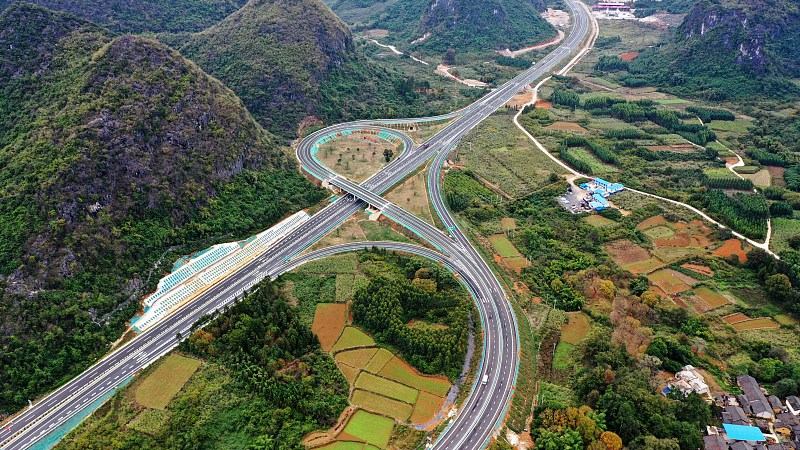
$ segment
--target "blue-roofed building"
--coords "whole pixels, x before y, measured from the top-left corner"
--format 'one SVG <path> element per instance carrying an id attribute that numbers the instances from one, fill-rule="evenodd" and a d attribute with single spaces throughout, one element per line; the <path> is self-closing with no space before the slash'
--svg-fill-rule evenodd
<path id="1" fill-rule="evenodd" d="M 757 442 L 767 441 L 766 440 L 762 432 L 758 427 L 752 426 L 747 426 L 724 423 L 723 426 L 729 440 Z"/>
<path id="2" fill-rule="evenodd" d="M 600 178 L 594 178 L 593 181 L 603 190 L 607 193 L 607 195 L 613 194 L 622 191 L 624 188 L 622 184 L 618 183 L 612 183 L 607 181 Z"/>

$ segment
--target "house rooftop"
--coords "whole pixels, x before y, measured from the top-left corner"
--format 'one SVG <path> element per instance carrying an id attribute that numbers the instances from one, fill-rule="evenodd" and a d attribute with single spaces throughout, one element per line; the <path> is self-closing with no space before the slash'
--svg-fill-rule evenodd
<path id="1" fill-rule="evenodd" d="M 729 439 L 733 440 L 759 442 L 766 440 L 761 430 L 757 427 L 723 423 L 723 426 Z"/>

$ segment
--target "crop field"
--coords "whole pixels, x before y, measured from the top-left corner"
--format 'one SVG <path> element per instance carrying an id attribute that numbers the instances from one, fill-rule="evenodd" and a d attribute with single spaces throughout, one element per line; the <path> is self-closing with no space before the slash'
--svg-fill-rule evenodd
<path id="1" fill-rule="evenodd" d="M 771 180 L 771 185 L 781 187 L 785 187 L 786 183 L 784 178 L 785 168 L 776 166 L 767 166 L 766 168 L 770 174 Z"/>
<path id="2" fill-rule="evenodd" d="M 689 102 L 687 100 L 679 99 L 675 98 L 677 99 L 664 99 L 656 100 L 656 103 L 664 105 L 667 105 L 684 104 Z"/>
<path id="3" fill-rule="evenodd" d="M 390 437 L 394 427 L 394 421 L 390 418 L 379 416 L 363 411 L 356 411 L 348 422 L 343 431 L 350 435 L 381 448 L 387 448 Z"/>
<path id="4" fill-rule="evenodd" d="M 511 115 L 506 114 L 496 114 L 491 116 L 466 136 L 458 146 L 456 152 L 458 162 L 474 172 L 479 177 L 491 181 L 502 191 L 513 197 L 518 197 L 546 184 L 549 175 L 554 172 L 558 174 L 565 173 L 563 169 L 535 147 L 531 141 L 513 124 Z"/>
<path id="5" fill-rule="evenodd" d="M 695 294 L 712 309 L 720 307 L 729 304 L 728 300 L 723 296 L 711 289 L 706 287 L 699 287 L 694 290 Z"/>
<path id="6" fill-rule="evenodd" d="M 135 395 L 136 402 L 145 407 L 157 409 L 164 409 L 170 401 L 180 390 L 201 364 L 199 360 L 182 356 L 172 352 L 164 362 L 141 383 L 136 390 Z"/>
<path id="7" fill-rule="evenodd" d="M 741 241 L 735 238 L 733 238 L 724 242 L 722 246 L 712 252 L 713 256 L 718 256 L 723 258 L 727 258 L 731 256 L 736 255 L 740 262 L 746 262 L 747 260 L 746 252 L 743 250 Z"/>
<path id="8" fill-rule="evenodd" d="M 395 400 L 367 391 L 356 389 L 351 396 L 351 403 L 361 407 L 368 411 L 394 418 L 402 422 L 409 419 L 413 410 L 413 406 L 407 403 Z"/>
<path id="9" fill-rule="evenodd" d="M 317 448 L 319 450 L 364 450 L 366 445 L 362 442 L 346 441 L 336 441 L 331 443 Z"/>
<path id="10" fill-rule="evenodd" d="M 504 234 L 497 234 L 488 236 L 488 239 L 494 248 L 500 256 L 505 258 L 518 257 L 522 256 L 513 244 L 508 239 Z"/>
<path id="11" fill-rule="evenodd" d="M 631 128 L 631 126 L 625 122 L 621 120 L 615 118 L 607 117 L 592 117 L 589 122 L 587 126 L 594 130 L 606 131 L 611 130 L 620 130 L 624 129 Z"/>
<path id="12" fill-rule="evenodd" d="M 780 328 L 780 324 L 772 319 L 764 317 L 766 318 L 757 318 L 735 323 L 736 324 L 731 325 L 738 331 L 742 331 L 764 329 L 771 329 Z"/>
<path id="13" fill-rule="evenodd" d="M 669 269 L 663 269 L 647 275 L 651 282 L 663 290 L 667 295 L 671 295 L 689 290 L 692 284 L 696 283 L 698 281 L 679 272 Z"/>
<path id="14" fill-rule="evenodd" d="M 582 313 L 579 312 L 575 313 L 566 313 L 569 319 L 568 323 L 563 326 L 561 333 L 561 340 L 570 344 L 576 345 L 585 337 L 589 330 L 590 324 L 587 316 Z"/>
<path id="15" fill-rule="evenodd" d="M 596 214 L 592 214 L 585 217 L 583 219 L 585 222 L 595 227 L 602 228 L 614 225 L 618 223 L 613 220 L 604 217 Z"/>
<path id="16" fill-rule="evenodd" d="M 350 386 L 353 386 L 358 376 L 361 371 L 359 368 L 352 367 L 348 365 L 341 363 L 337 362 L 337 366 L 344 376 Z"/>
<path id="17" fill-rule="evenodd" d="M 378 375 L 401 383 L 435 395 L 444 397 L 450 389 L 450 383 L 444 377 L 439 377 L 423 376 L 419 374 L 410 366 L 397 357 L 395 357 L 388 362 L 379 373 Z"/>
<path id="18" fill-rule="evenodd" d="M 730 121 L 712 120 L 708 125 L 710 129 L 714 131 L 731 132 L 739 134 L 744 134 L 748 132 L 751 125 L 750 121 L 736 119 L 738 120 Z"/>
<path id="19" fill-rule="evenodd" d="M 367 371 L 376 374 L 380 372 L 380 370 L 395 356 L 387 350 L 383 349 L 379 349 L 369 361 L 363 369 Z"/>
<path id="20" fill-rule="evenodd" d="M 645 261 L 651 258 L 650 254 L 645 249 L 626 239 L 622 239 L 610 243 L 605 246 L 606 251 L 617 264 L 624 268 L 629 265 L 635 263 Z"/>
<path id="21" fill-rule="evenodd" d="M 345 327 L 347 315 L 347 305 L 343 303 L 318 303 L 312 325 L 312 331 L 318 338 L 324 351 L 329 351 L 338 339 Z"/>
<path id="22" fill-rule="evenodd" d="M 356 381 L 355 388 L 373 392 L 384 396 L 410 404 L 414 404 L 418 397 L 418 391 L 407 386 L 387 379 L 378 377 L 368 372 L 363 371 Z"/>
<path id="23" fill-rule="evenodd" d="M 364 369 L 373 357 L 379 350 L 374 347 L 369 348 L 363 348 L 341 351 L 335 354 L 335 360 L 340 363 L 345 364 L 351 367 L 359 369 Z"/>
<path id="24" fill-rule="evenodd" d="M 674 231 L 670 227 L 666 226 L 654 226 L 656 227 L 648 228 L 643 233 L 652 239 L 658 239 L 670 237 L 675 235 Z"/>
<path id="25" fill-rule="evenodd" d="M 742 173 L 742 177 L 743 177 L 752 181 L 754 185 L 758 186 L 767 187 L 771 185 L 771 176 L 770 172 L 766 168 L 751 174 Z"/>
<path id="26" fill-rule="evenodd" d="M 585 133 L 589 131 L 580 125 L 573 122 L 557 121 L 552 124 L 544 128 L 552 130 L 559 131 L 565 131 L 572 132 Z"/>
<path id="27" fill-rule="evenodd" d="M 507 258 L 503 258 L 506 264 L 513 270 L 518 274 L 520 274 L 522 269 L 529 266 L 530 263 L 528 259 L 523 257 L 509 257 Z"/>
<path id="28" fill-rule="evenodd" d="M 750 318 L 746 315 L 742 313 L 735 313 L 726 316 L 722 318 L 725 322 L 732 325 L 733 324 L 750 320 Z"/>
<path id="29" fill-rule="evenodd" d="M 411 417 L 411 421 L 416 424 L 424 424 L 433 419 L 436 414 L 442 407 L 444 403 L 444 398 L 423 391 L 419 391 L 419 396 L 417 400 Z"/>
<path id="30" fill-rule="evenodd" d="M 777 314 L 774 318 L 780 325 L 787 326 L 792 326 L 797 325 L 800 321 L 794 317 L 787 314 Z"/>
<path id="31" fill-rule="evenodd" d="M 352 252 L 347 254 L 330 256 L 325 258 L 307 263 L 294 270 L 298 273 L 313 274 L 352 274 L 356 272 L 357 268 L 356 264 L 357 260 L 357 255 Z"/>
<path id="32" fill-rule="evenodd" d="M 601 175 L 616 172 L 616 169 L 612 166 L 603 163 L 586 149 L 582 147 L 572 147 L 567 151 L 576 159 L 587 164 L 591 170 L 591 175 Z"/>
<path id="33" fill-rule="evenodd" d="M 772 218 L 773 235 L 770 244 L 771 250 L 778 252 L 789 249 L 788 240 L 793 236 L 800 235 L 800 220 L 788 218 Z"/>
<path id="34" fill-rule="evenodd" d="M 659 259 L 654 257 L 645 260 L 636 262 L 623 266 L 623 268 L 637 275 L 642 274 L 646 274 L 661 268 L 667 265 Z"/>
<path id="35" fill-rule="evenodd" d="M 348 326 L 343 331 L 340 337 L 331 349 L 330 351 L 334 353 L 349 348 L 374 346 L 375 344 L 374 340 L 369 336 L 359 329 L 354 327 Z"/>
<path id="36" fill-rule="evenodd" d="M 700 265 L 688 263 L 685 263 L 680 266 L 683 268 L 691 271 L 703 276 L 710 277 L 714 276 L 715 272 L 708 266 L 704 265 Z"/>

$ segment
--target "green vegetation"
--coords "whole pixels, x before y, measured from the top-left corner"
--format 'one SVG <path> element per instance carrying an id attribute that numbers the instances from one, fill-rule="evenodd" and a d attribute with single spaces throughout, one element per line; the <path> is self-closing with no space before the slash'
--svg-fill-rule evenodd
<path id="1" fill-rule="evenodd" d="M 298 124 L 310 115 L 332 123 L 361 118 L 382 118 L 423 116 L 430 112 L 427 95 L 416 92 L 417 84 L 412 77 L 402 77 L 397 73 L 374 67 L 355 48 L 349 29 L 320 0 L 287 1 L 283 0 L 269 1 L 260 0 L 251 2 L 218 24 L 180 43 L 179 50 L 209 73 L 219 78 L 238 95 L 259 123 L 269 130 L 287 138 L 296 138 Z"/>
<path id="2" fill-rule="evenodd" d="M 0 82 L 4 90 L 0 115 L 0 274 L 13 276 L 13 288 L 3 282 L 0 306 L 0 371 L 6 376 L 0 391 L 0 413 L 10 413 L 79 372 L 107 351 L 139 307 L 137 299 L 150 290 L 176 257 L 224 240 L 240 239 L 269 226 L 285 216 L 322 199 L 324 195 L 299 175 L 270 135 L 260 128 L 234 94 L 174 51 L 154 41 L 129 35 L 116 37 L 89 22 L 19 2 L 0 14 L 0 33 L 9 49 L 0 55 Z"/>
<path id="3" fill-rule="evenodd" d="M 176 354 L 170 354 L 160 366 L 137 387 L 135 396 L 137 403 L 149 408 L 164 409 L 175 395 L 195 372 L 200 365 L 201 361 Z"/>
<path id="4" fill-rule="evenodd" d="M 354 294 L 352 307 L 354 322 L 373 334 L 378 342 L 387 344 L 399 350 L 405 360 L 425 373 L 442 373 L 454 380 L 460 372 L 466 350 L 470 303 L 462 296 L 460 284 L 450 274 L 440 267 L 414 259 L 402 260 L 393 255 L 380 252 L 370 252 L 362 255 L 362 260 L 380 262 L 385 261 L 403 268 L 404 274 L 377 274 L 369 279 L 367 284 L 358 288 Z M 445 324 L 448 328 L 412 327 L 407 324 L 415 319 Z"/>
<path id="5" fill-rule="evenodd" d="M 31 0 L 30 2 L 49 9 L 69 13 L 122 33 L 169 32 L 175 33 L 200 31 L 215 24 L 246 3 L 246 0 L 183 0 L 166 2 L 158 0 L 139 0 L 135 1 L 123 0 L 83 0 L 79 1 L 65 0 Z M 0 11 L 12 4 L 15 0 L 0 0 Z"/>
<path id="6" fill-rule="evenodd" d="M 364 441 L 382 448 L 386 448 L 395 422 L 389 418 L 376 415 L 363 411 L 356 411 L 350 419 L 344 430 L 344 432 L 364 440 Z"/>
<path id="7" fill-rule="evenodd" d="M 319 348 L 316 338 L 282 297 L 276 284 L 267 282 L 259 285 L 259 289 L 218 317 L 204 319 L 208 324 L 202 329 L 196 329 L 180 347 L 181 351 L 203 358 L 207 361 L 170 402 L 162 415 L 137 406 L 132 399 L 137 382 L 122 391 L 57 445 L 58 450 L 127 448 L 132 445 L 149 449 L 302 449 L 301 438 L 309 432 L 330 427 L 347 404 L 348 386 L 331 358 Z M 370 433 L 377 444 L 387 437 L 386 426 L 375 426 Z M 378 418 L 373 424 L 384 424 Z"/>
<path id="8" fill-rule="evenodd" d="M 800 91 L 788 78 L 799 76 L 798 67 L 792 62 L 798 60 L 800 44 L 800 11 L 795 4 L 785 0 L 756 6 L 744 1 L 735 0 L 727 2 L 697 2 L 667 44 L 644 53 L 630 63 L 630 73 L 656 83 L 677 95 L 688 94 L 698 95 L 710 100 L 743 99 L 753 95 L 759 95 L 774 99 L 797 96 Z M 769 35 L 773 38 L 765 41 L 757 36 Z"/>

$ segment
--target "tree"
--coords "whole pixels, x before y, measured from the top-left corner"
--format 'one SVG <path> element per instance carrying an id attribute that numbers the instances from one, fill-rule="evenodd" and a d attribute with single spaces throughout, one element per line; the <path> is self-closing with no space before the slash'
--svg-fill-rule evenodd
<path id="1" fill-rule="evenodd" d="M 614 298 L 616 294 L 616 288 L 613 282 L 609 280 L 602 280 L 599 285 L 599 289 L 605 299 L 610 300 Z"/>
<path id="2" fill-rule="evenodd" d="M 388 163 L 391 159 L 393 156 L 393 152 L 391 149 L 387 148 L 385 148 L 383 152 L 384 157 L 386 162 Z"/>
<path id="3" fill-rule="evenodd" d="M 788 298 L 792 291 L 792 285 L 787 275 L 781 274 L 775 274 L 768 277 L 765 281 L 765 287 L 768 294 L 773 297 L 779 300 L 784 300 Z"/>
<path id="4" fill-rule="evenodd" d="M 628 447 L 632 450 L 681 450 L 680 445 L 677 439 L 659 439 L 653 436 L 641 436 L 632 441 Z"/>
<path id="5" fill-rule="evenodd" d="M 454 48 L 448 48 L 445 53 L 443 60 L 444 64 L 445 64 L 450 66 L 455 65 L 456 59 L 455 61 L 456 55 L 456 49 Z"/>
<path id="6" fill-rule="evenodd" d="M 535 442 L 534 450 L 584 450 L 584 446 L 581 437 L 577 431 L 568 429 L 560 433 L 547 430 L 543 430 Z"/>
<path id="7" fill-rule="evenodd" d="M 775 383 L 773 390 L 773 394 L 781 398 L 784 398 L 788 396 L 798 394 L 798 385 L 796 381 L 790 378 L 784 378 Z"/>
<path id="8" fill-rule="evenodd" d="M 605 445 L 607 450 L 620 450 L 623 446 L 621 438 L 615 433 L 608 431 L 604 431 L 600 436 L 600 441 Z"/>

